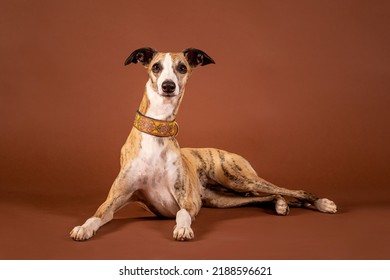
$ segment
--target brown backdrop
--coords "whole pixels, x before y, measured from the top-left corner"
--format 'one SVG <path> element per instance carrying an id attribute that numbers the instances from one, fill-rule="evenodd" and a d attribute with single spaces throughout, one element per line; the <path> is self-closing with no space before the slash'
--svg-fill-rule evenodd
<path id="1" fill-rule="evenodd" d="M 390 226 L 389 172 L 390 112 L 389 42 L 390 6 L 388 1 L 117 1 L 2 1 L 0 5 L 0 103 L 1 108 L 0 169 L 1 199 L 0 258 L 11 259 L 250 259 L 388 259 Z M 337 215 L 327 215 L 302 209 L 292 209 L 289 217 L 277 217 L 270 209 L 254 207 L 227 210 L 203 209 L 194 226 L 196 239 L 188 243 L 174 242 L 171 237 L 174 221 L 155 219 L 133 205 L 122 211 L 90 241 L 78 243 L 69 239 L 68 232 L 91 215 L 104 199 L 119 167 L 119 151 L 131 128 L 132 119 L 141 99 L 147 75 L 140 65 L 122 66 L 131 51 L 145 45 L 164 51 L 179 51 L 191 46 L 206 51 L 218 63 L 197 69 L 189 82 L 178 120 L 181 128 L 178 138 L 182 147 L 217 147 L 241 154 L 248 158 L 262 177 L 284 187 L 305 189 L 337 201 L 340 210 Z"/>

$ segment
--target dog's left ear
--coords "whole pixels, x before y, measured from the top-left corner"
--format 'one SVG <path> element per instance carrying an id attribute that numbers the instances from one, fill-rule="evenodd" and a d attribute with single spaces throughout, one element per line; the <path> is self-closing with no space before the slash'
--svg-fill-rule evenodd
<path id="1" fill-rule="evenodd" d="M 208 55 L 204 52 L 198 49 L 193 48 L 189 48 L 183 51 L 183 53 L 184 55 L 191 67 L 195 67 L 199 65 L 202 66 L 209 64 L 215 64 L 215 61 Z"/>
<path id="2" fill-rule="evenodd" d="M 131 53 L 129 57 L 126 60 L 124 64 L 127 65 L 131 63 L 135 63 L 139 62 L 143 64 L 144 66 L 148 66 L 151 61 L 156 53 L 157 53 L 157 51 L 151 48 L 140 48 Z"/>

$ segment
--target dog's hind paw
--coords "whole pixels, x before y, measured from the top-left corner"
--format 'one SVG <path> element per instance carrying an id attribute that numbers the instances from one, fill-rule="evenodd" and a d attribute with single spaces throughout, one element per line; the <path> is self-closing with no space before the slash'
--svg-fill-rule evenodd
<path id="1" fill-rule="evenodd" d="M 289 214 L 289 210 L 290 210 L 287 202 L 281 195 L 277 196 L 275 203 L 275 209 L 278 215 L 283 215 L 285 216 Z"/>
<path id="2" fill-rule="evenodd" d="M 70 233 L 70 237 L 75 240 L 77 241 L 81 241 L 86 240 L 92 237 L 95 233 L 96 232 L 84 226 L 76 226 Z"/>
<path id="3" fill-rule="evenodd" d="M 335 213 L 337 212 L 337 208 L 336 204 L 332 201 L 328 199 L 324 198 L 319 198 L 321 199 L 317 199 L 314 203 L 314 205 L 320 212 L 329 213 Z"/>
<path id="4" fill-rule="evenodd" d="M 192 240 L 194 237 L 194 233 L 191 227 L 175 227 L 175 228 L 173 232 L 173 238 L 178 241 L 183 241 Z"/>

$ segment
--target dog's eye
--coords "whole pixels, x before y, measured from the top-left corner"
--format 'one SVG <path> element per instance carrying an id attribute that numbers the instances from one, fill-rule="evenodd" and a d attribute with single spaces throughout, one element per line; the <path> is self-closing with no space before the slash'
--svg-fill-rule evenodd
<path id="1" fill-rule="evenodd" d="M 152 71 L 155 73 L 156 73 L 160 72 L 161 68 L 160 64 L 159 63 L 155 63 L 152 67 Z"/>
<path id="2" fill-rule="evenodd" d="M 187 69 L 186 65 L 182 64 L 179 64 L 177 68 L 178 72 L 182 74 L 186 74 L 187 73 Z"/>

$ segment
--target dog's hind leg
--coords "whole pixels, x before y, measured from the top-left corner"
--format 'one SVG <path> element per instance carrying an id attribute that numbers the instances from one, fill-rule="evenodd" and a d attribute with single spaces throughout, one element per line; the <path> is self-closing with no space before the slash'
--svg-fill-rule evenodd
<path id="1" fill-rule="evenodd" d="M 282 215 L 287 215 L 289 212 L 289 207 L 287 202 L 282 196 L 278 195 L 251 196 L 241 195 L 237 193 L 218 191 L 210 188 L 206 188 L 202 194 L 202 203 L 205 207 L 228 208 L 237 207 L 267 202 L 274 202 L 277 214 Z"/>
<path id="2" fill-rule="evenodd" d="M 231 189 L 236 192 L 248 192 L 255 196 L 262 196 L 265 194 L 279 195 L 279 200 L 276 200 L 277 204 L 284 205 L 285 203 L 280 196 L 288 196 L 302 201 L 302 205 L 312 204 L 318 211 L 329 213 L 336 213 L 337 209 L 336 204 L 332 201 L 325 198 L 319 198 L 308 192 L 301 190 L 292 190 L 279 187 L 259 177 L 249 163 L 245 159 L 238 155 L 219 150 L 214 150 L 212 155 L 215 168 L 211 179 L 229 189 Z"/>

